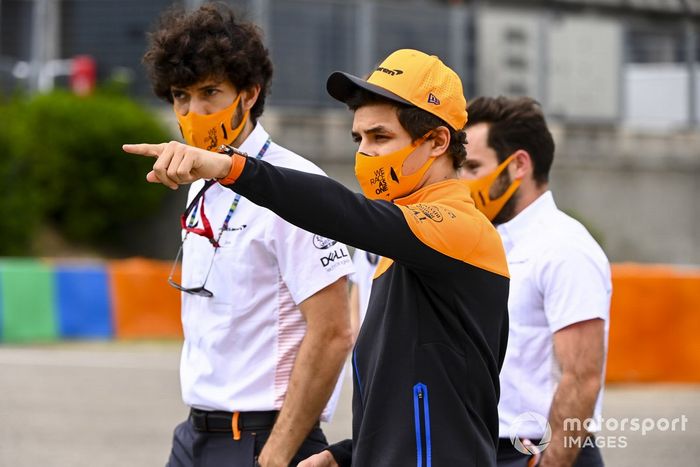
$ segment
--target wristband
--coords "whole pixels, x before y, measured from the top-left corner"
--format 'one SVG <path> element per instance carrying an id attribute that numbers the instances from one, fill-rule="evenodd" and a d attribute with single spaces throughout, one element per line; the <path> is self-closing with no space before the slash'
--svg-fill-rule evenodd
<path id="1" fill-rule="evenodd" d="M 224 178 L 217 179 L 220 184 L 225 185 L 229 185 L 235 182 L 243 171 L 247 157 L 247 154 L 229 145 L 220 145 L 217 151 L 221 154 L 225 154 L 231 157 L 231 167 L 228 174 Z"/>

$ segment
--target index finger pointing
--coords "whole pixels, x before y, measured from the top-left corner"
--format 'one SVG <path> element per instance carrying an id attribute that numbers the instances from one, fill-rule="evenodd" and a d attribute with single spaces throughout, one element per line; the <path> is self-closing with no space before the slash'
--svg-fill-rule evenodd
<path id="1" fill-rule="evenodd" d="M 125 144 L 121 146 L 123 150 L 128 153 L 147 156 L 154 157 L 158 157 L 163 151 L 166 145 L 165 143 L 155 144 L 149 144 L 143 143 L 141 144 Z"/>

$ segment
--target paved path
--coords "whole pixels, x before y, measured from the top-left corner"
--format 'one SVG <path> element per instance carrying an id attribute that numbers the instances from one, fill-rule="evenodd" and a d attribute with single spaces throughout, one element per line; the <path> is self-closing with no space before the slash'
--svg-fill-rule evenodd
<path id="1" fill-rule="evenodd" d="M 0 346 L 0 466 L 25 467 L 61 467 L 162 466 L 167 458 L 173 427 L 187 415 L 180 398 L 178 375 L 179 344 L 169 343 L 68 343 L 39 346 Z M 685 431 L 658 430 L 641 435 L 640 431 L 607 430 L 603 435 L 607 444 L 626 445 L 626 447 L 606 447 L 604 454 L 608 466 L 700 466 L 700 386 L 654 386 L 610 386 L 605 394 L 605 417 L 651 419 L 686 417 Z M 348 437 L 350 432 L 350 382 L 348 377 L 334 422 L 324 427 L 331 441 Z M 608 428 L 614 428 L 614 423 L 608 423 Z"/>

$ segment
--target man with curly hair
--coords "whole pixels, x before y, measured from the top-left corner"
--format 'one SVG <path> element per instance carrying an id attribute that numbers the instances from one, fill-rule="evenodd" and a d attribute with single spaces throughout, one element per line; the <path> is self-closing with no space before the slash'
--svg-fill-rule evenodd
<path id="1" fill-rule="evenodd" d="M 335 71 L 326 82 L 329 93 L 354 111 L 352 135 L 359 147 L 355 157 L 355 172 L 363 193 L 355 193 L 329 178 L 278 167 L 231 149 L 232 157 L 177 143 L 123 145 L 126 152 L 158 158 L 146 179 L 174 188 L 199 178 L 218 178 L 221 184 L 268 208 L 296 225 L 382 256 L 375 273 L 367 312 L 353 352 L 353 436 L 302 462 L 303 467 L 495 466 L 498 435 L 499 370 L 505 353 L 508 325 L 507 302 L 509 281 L 505 253 L 496 229 L 475 207 L 466 182 L 457 179 L 457 169 L 465 159 L 463 128 L 468 118 L 460 78 L 437 57 L 406 48 L 391 54 L 366 79 Z"/>
<path id="2" fill-rule="evenodd" d="M 328 446 L 318 421 L 330 418 L 339 392 L 338 378 L 352 342 L 345 276 L 353 271 L 346 246 L 296 227 L 212 179 L 191 184 L 187 208 L 181 219 L 183 230 L 181 281 L 171 274 L 170 284 L 182 291 L 182 318 L 184 337 L 180 373 L 183 400 L 190 408 L 190 417 L 176 428 L 168 466 L 284 466 L 288 466 Z M 216 150 L 222 145 L 234 145 L 273 165 L 324 175 L 317 166 L 273 142 L 259 122 L 271 82 L 272 66 L 259 31 L 253 24 L 241 21 L 225 4 L 207 4 L 190 13 L 174 9 L 165 14 L 152 34 L 144 60 L 156 95 L 172 104 L 185 142 L 204 150 Z"/>

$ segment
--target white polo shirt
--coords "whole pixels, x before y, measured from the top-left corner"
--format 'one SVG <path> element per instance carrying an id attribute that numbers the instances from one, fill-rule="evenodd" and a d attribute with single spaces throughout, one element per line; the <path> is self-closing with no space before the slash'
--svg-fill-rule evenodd
<path id="1" fill-rule="evenodd" d="M 358 288 L 359 308 L 359 323 L 361 324 L 365 316 L 369 300 L 373 278 L 380 256 L 376 254 L 364 251 L 358 248 L 353 254 L 352 261 L 356 272 L 348 277 Z"/>
<path id="2" fill-rule="evenodd" d="M 612 289 L 609 263 L 603 251 L 582 224 L 556 208 L 551 192 L 547 191 L 509 222 L 497 226 L 505 247 L 511 278 L 508 304 L 510 321 L 508 346 L 500 375 L 501 391 L 499 406 L 499 437 L 508 438 L 511 425 L 519 415 L 528 412 L 537 413 L 546 419 L 561 375 L 553 350 L 553 333 L 574 323 L 597 318 L 605 320 L 605 346 L 607 355 L 610 298 Z M 538 439 L 544 435 L 537 423 L 518 423 L 517 436 Z M 603 386 L 594 410 L 595 419 L 601 416 Z"/>
<path id="3" fill-rule="evenodd" d="M 281 409 L 295 359 L 307 326 L 297 305 L 340 278 L 354 272 L 346 246 L 295 227 L 267 209 L 241 198 L 216 251 L 205 237 L 191 233 L 187 236 L 183 251 L 182 285 L 186 287 L 202 286 L 208 269 L 213 265 L 205 286 L 214 294 L 211 298 L 182 293 L 182 321 L 185 338 L 181 358 L 181 385 L 183 401 L 189 406 L 205 410 L 242 411 L 264 411 Z M 216 237 L 224 223 L 235 196 L 233 191 L 216 183 L 205 192 L 204 210 Z M 309 161 L 272 142 L 262 159 L 274 165 L 325 175 L 322 170 Z M 252 157 L 257 155 L 269 137 L 259 123 L 240 148 Z M 331 418 L 340 389 L 339 382 L 322 416 L 324 422 Z M 191 185 L 188 204 L 204 184 L 201 180 Z M 202 208 L 195 213 L 200 227 Z M 327 313 L 335 313 L 341 310 L 329 309 Z"/>

